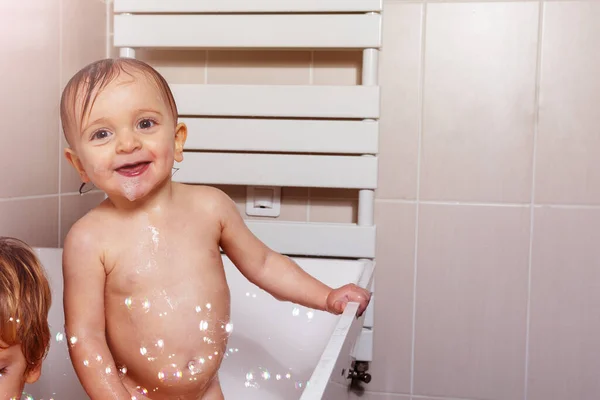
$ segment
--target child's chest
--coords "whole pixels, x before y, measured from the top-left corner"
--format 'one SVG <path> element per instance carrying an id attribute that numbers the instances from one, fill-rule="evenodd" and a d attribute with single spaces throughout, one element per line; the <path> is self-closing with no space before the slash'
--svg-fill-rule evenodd
<path id="1" fill-rule="evenodd" d="M 107 289 L 118 292 L 135 292 L 158 287 L 183 289 L 191 283 L 201 286 L 205 283 L 215 283 L 222 278 L 223 270 L 219 246 L 220 230 L 213 226 L 201 222 L 194 224 L 184 221 L 179 224 L 172 221 L 167 224 L 149 224 L 145 226 L 134 226 L 124 229 L 126 234 L 111 246 L 110 257 L 111 269 L 107 276 Z"/>

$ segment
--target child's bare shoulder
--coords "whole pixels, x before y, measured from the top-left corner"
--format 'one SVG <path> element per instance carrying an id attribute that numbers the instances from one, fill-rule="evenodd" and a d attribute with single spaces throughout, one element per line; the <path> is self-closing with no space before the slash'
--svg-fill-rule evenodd
<path id="1" fill-rule="evenodd" d="M 225 214 L 236 208 L 235 207 L 235 203 L 225 192 L 217 188 L 211 186 L 195 185 L 181 185 L 181 189 L 186 199 L 197 211 L 201 211 L 215 213 L 218 215 Z"/>
<path id="2" fill-rule="evenodd" d="M 111 211 L 112 207 L 109 200 L 105 200 L 87 213 L 73 224 L 66 236 L 63 247 L 65 252 L 72 253 L 84 248 L 89 252 L 90 249 L 96 249 L 100 238 L 110 224 L 106 224 L 111 217 Z"/>

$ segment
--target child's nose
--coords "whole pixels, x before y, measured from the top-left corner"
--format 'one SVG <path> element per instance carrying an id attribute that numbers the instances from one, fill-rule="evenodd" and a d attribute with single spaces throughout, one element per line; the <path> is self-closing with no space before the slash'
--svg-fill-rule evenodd
<path id="1" fill-rule="evenodd" d="M 142 143 L 138 136 L 135 132 L 127 131 L 123 131 L 118 134 L 117 153 L 130 153 L 140 149 L 142 147 Z"/>

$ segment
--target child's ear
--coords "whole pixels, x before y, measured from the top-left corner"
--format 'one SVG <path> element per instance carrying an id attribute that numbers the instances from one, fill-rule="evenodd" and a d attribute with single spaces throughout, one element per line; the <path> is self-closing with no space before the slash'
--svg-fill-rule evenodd
<path id="1" fill-rule="evenodd" d="M 180 123 L 176 126 L 175 133 L 175 153 L 174 155 L 175 161 L 179 162 L 183 161 L 183 150 L 185 142 L 187 138 L 187 127 L 184 123 Z"/>
<path id="2" fill-rule="evenodd" d="M 29 384 L 35 383 L 40 377 L 41 376 L 42 362 L 40 362 L 37 364 L 27 372 L 25 378 L 25 382 Z"/>
<path id="3" fill-rule="evenodd" d="M 70 148 L 65 148 L 64 153 L 65 157 L 68 161 L 76 170 L 80 176 L 81 180 L 85 183 L 90 182 L 89 178 L 86 173 L 79 158 L 74 151 Z"/>

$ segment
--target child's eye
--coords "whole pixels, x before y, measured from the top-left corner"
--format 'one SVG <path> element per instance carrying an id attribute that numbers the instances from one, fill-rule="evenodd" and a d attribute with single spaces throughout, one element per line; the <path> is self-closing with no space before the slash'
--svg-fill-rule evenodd
<path id="1" fill-rule="evenodd" d="M 0 370 L 0 377 L 1 377 L 6 374 L 7 370 L 7 368 L 5 367 L 1 369 Z"/>
<path id="2" fill-rule="evenodd" d="M 138 128 L 141 129 L 148 129 L 154 126 L 156 122 L 150 119 L 142 119 L 138 124 Z"/>
<path id="3" fill-rule="evenodd" d="M 94 140 L 102 140 L 107 138 L 111 135 L 110 132 L 109 132 L 105 130 L 101 130 L 94 132 L 91 139 Z"/>

